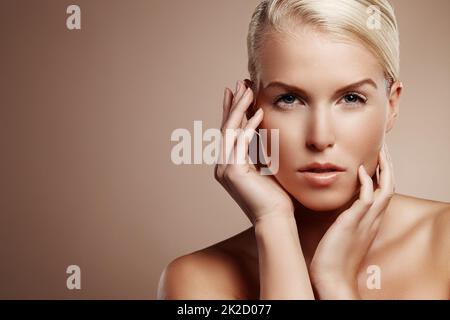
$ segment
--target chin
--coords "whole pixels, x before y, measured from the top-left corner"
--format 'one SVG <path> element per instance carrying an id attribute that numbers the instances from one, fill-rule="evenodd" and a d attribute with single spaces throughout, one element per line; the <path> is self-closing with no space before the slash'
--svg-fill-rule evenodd
<path id="1" fill-rule="evenodd" d="M 317 211 L 332 211 L 343 207 L 347 205 L 352 199 L 355 195 L 355 188 L 349 187 L 336 189 L 337 188 L 317 189 L 312 189 L 308 188 L 303 190 L 300 188 L 291 194 L 299 203 L 305 207 L 310 210 Z"/>

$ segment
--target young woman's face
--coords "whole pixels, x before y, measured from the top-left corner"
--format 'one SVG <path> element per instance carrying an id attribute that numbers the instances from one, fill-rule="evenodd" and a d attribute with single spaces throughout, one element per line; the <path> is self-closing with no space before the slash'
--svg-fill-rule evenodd
<path id="1" fill-rule="evenodd" d="M 285 35 L 268 35 L 260 52 L 260 60 L 261 64 L 259 90 L 256 94 L 256 106 L 264 109 L 264 119 L 258 128 L 271 129 L 279 129 L 279 170 L 275 176 L 281 185 L 304 206 L 310 209 L 320 211 L 336 209 L 348 203 L 359 189 L 358 168 L 360 164 L 364 165 L 369 175 L 373 176 L 377 167 L 378 153 L 384 141 L 385 133 L 391 129 L 395 102 L 389 98 L 382 69 L 370 51 L 356 42 L 339 42 L 317 32 L 298 29 L 295 38 Z M 312 181 L 299 169 L 314 162 L 323 163 L 331 163 L 344 169 L 332 183 L 323 184 Z"/>

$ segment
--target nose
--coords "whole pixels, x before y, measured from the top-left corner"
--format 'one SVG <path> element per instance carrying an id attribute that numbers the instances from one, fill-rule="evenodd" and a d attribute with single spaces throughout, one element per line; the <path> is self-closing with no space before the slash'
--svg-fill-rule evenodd
<path id="1" fill-rule="evenodd" d="M 327 148 L 331 147 L 335 144 L 335 140 L 334 127 L 332 120 L 331 113 L 328 109 L 328 107 L 322 106 L 324 107 L 312 108 L 311 107 L 308 117 L 306 128 L 307 129 L 305 142 L 308 149 L 315 152 L 319 152 L 323 151 Z"/>

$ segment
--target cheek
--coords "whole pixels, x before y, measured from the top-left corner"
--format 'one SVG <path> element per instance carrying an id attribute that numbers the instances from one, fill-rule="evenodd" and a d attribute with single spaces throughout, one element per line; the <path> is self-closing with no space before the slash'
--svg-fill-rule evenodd
<path id="1" fill-rule="evenodd" d="M 351 164 L 356 168 L 361 164 L 363 164 L 370 175 L 374 174 L 377 165 L 378 157 L 378 152 L 382 145 L 385 133 L 385 116 L 382 108 L 378 108 L 379 111 L 371 112 L 343 120 L 336 125 L 336 138 L 337 142 L 345 153 L 351 157 Z"/>
<path id="2" fill-rule="evenodd" d="M 298 157 L 302 147 L 302 142 L 304 145 L 304 134 L 301 130 L 301 120 L 294 116 L 288 117 L 279 114 L 267 112 L 267 115 L 260 124 L 260 128 L 267 129 L 270 137 L 270 131 L 273 129 L 279 129 L 279 142 L 278 146 L 279 154 L 279 171 L 289 171 L 294 167 L 298 161 Z M 272 141 L 269 137 L 268 142 L 269 154 L 272 148 L 270 142 Z"/>

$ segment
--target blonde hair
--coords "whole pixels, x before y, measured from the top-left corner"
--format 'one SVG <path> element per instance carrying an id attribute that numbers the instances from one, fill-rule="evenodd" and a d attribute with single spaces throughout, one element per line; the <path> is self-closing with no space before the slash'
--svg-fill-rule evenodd
<path id="1" fill-rule="evenodd" d="M 256 8 L 250 21 L 247 39 L 248 61 L 248 71 L 255 90 L 259 90 L 259 58 L 258 54 L 267 33 L 276 32 L 289 33 L 292 26 L 300 24 L 312 27 L 318 30 L 323 31 L 337 38 L 358 41 L 368 48 L 377 59 L 383 69 L 387 82 L 388 89 L 399 77 L 399 34 L 394 11 L 387 0 L 262 0 Z"/>

